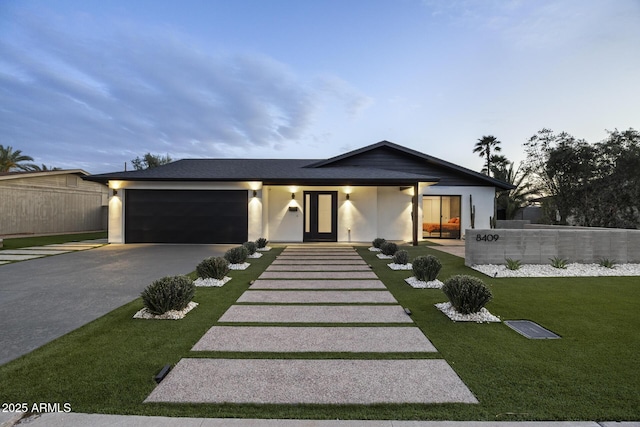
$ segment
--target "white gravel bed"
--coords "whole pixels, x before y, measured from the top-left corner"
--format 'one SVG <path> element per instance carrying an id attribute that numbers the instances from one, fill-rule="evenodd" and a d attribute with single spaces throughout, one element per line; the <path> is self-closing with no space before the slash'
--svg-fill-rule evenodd
<path id="1" fill-rule="evenodd" d="M 250 266 L 250 263 L 244 262 L 246 263 L 238 264 L 229 264 L 229 269 L 232 270 L 244 270 Z"/>
<path id="2" fill-rule="evenodd" d="M 208 278 L 199 278 L 197 279 L 193 282 L 196 287 L 221 287 L 233 278 L 226 276 L 222 279 Z"/>
<path id="3" fill-rule="evenodd" d="M 393 256 L 389 255 L 379 254 L 375 255 L 380 259 L 393 259 Z"/>
<path id="4" fill-rule="evenodd" d="M 444 283 L 437 279 L 433 281 L 421 281 L 413 276 L 406 279 L 404 281 L 414 288 L 423 289 L 441 289 Z"/>
<path id="5" fill-rule="evenodd" d="M 271 250 L 272 248 L 268 246 L 267 246 L 263 248 L 258 248 L 255 250 L 262 252 L 267 252 Z"/>
<path id="6" fill-rule="evenodd" d="M 390 269 L 398 271 L 399 270 L 412 270 L 412 265 L 411 263 L 403 264 L 389 263 L 391 264 L 387 264 L 387 265 Z"/>
<path id="7" fill-rule="evenodd" d="M 508 270 L 505 265 L 497 265 L 489 264 L 472 266 L 473 269 L 491 277 L 503 278 L 504 277 L 514 278 L 519 277 L 588 277 L 611 276 L 640 276 L 640 264 L 619 264 L 612 268 L 603 267 L 598 264 L 591 264 L 569 263 L 566 269 L 556 268 L 550 265 L 528 264 L 522 265 L 520 269 L 516 270 Z"/>
<path id="8" fill-rule="evenodd" d="M 491 314 L 486 308 L 482 308 L 480 312 L 466 315 L 460 313 L 455 310 L 452 306 L 450 302 L 435 304 L 436 308 L 437 308 L 446 315 L 453 321 L 470 322 L 483 323 L 498 322 L 502 322 L 499 318 Z"/>
<path id="9" fill-rule="evenodd" d="M 370 247 L 367 249 L 372 252 L 381 252 L 381 249 L 380 248 Z"/>
<path id="10" fill-rule="evenodd" d="M 140 319 L 151 319 L 174 320 L 178 320 L 184 318 L 188 312 L 198 306 L 198 303 L 190 301 L 186 308 L 180 311 L 176 310 L 172 310 L 168 311 L 161 315 L 155 315 L 150 313 L 146 307 L 140 310 L 134 314 L 133 318 Z"/>
<path id="11" fill-rule="evenodd" d="M 263 254 L 258 252 L 254 252 L 253 254 L 248 255 L 248 258 L 253 259 L 257 259 L 262 257 L 263 255 Z"/>

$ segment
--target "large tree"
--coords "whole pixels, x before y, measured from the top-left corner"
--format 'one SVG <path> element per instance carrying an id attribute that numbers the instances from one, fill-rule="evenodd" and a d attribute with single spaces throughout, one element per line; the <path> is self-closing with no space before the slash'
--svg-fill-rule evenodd
<path id="1" fill-rule="evenodd" d="M 492 160 L 492 152 L 500 152 L 501 148 L 500 146 L 501 142 L 495 136 L 489 135 L 478 139 L 478 142 L 475 144 L 473 152 L 478 153 L 480 157 L 486 158 L 486 163 L 484 167 L 483 172 L 490 176 Z"/>
<path id="2" fill-rule="evenodd" d="M 8 172 L 12 170 L 28 170 L 34 165 L 23 163 L 26 162 L 33 161 L 32 157 L 25 155 L 23 155 L 21 150 L 13 150 L 13 147 L 9 146 L 5 147 L 2 145 L 0 145 L 0 172 Z"/>
<path id="3" fill-rule="evenodd" d="M 548 129 L 542 129 L 524 145 L 527 154 L 526 167 L 544 196 L 544 207 L 552 213 L 551 222 L 555 222 L 553 212 L 559 213 L 559 223 L 589 226 L 637 228 L 640 224 L 640 133 L 632 129 L 622 132 L 616 131 L 610 132 L 608 138 L 596 144 L 590 144 L 583 140 L 579 140 L 564 132 L 557 134 Z"/>
<path id="4" fill-rule="evenodd" d="M 492 171 L 494 177 L 515 186 L 513 189 L 501 191 L 497 192 L 497 209 L 505 211 L 505 219 L 510 220 L 514 220 L 518 212 L 530 204 L 532 199 L 536 197 L 539 193 L 529 180 L 529 174 L 522 164 L 514 169 L 514 163 L 504 158 L 504 161 L 493 162 Z"/>
<path id="5" fill-rule="evenodd" d="M 173 161 L 169 155 L 164 156 L 160 155 L 155 155 L 150 153 L 146 153 L 143 158 L 137 157 L 131 161 L 133 166 L 135 170 L 141 170 L 153 168 L 162 165 L 169 163 Z"/>

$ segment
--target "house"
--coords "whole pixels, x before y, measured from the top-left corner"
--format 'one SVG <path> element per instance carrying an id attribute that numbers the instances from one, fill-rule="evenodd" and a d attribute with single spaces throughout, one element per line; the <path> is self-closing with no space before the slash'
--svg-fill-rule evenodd
<path id="1" fill-rule="evenodd" d="M 496 190 L 509 189 L 510 185 L 462 167 L 387 141 L 378 143 L 325 160 L 295 159 L 185 159 L 147 170 L 110 173 L 90 176 L 84 179 L 108 184 L 111 191 L 109 206 L 109 243 L 238 243 L 263 237 L 275 242 L 355 242 L 370 241 L 377 237 L 416 243 L 425 238 L 461 238 L 466 228 L 470 228 L 472 204 L 475 208 L 475 227 L 488 228 L 494 208 Z"/>
<path id="2" fill-rule="evenodd" d="M 104 184 L 82 180 L 90 174 L 82 169 L 67 170 L 38 171 L 28 172 L 8 172 L 0 173 L 0 236 L 26 234 L 64 233 L 106 230 L 106 209 L 108 197 L 108 188 Z"/>

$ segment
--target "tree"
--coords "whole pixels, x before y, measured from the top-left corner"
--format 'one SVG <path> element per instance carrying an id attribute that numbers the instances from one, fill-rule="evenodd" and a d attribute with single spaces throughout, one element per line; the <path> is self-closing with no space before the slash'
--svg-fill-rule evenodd
<path id="1" fill-rule="evenodd" d="M 39 171 L 37 172 L 44 171 L 56 171 L 61 170 L 61 168 L 48 166 L 44 164 L 39 165 L 35 164 L 31 164 L 26 166 L 25 170 L 34 171 Z"/>
<path id="2" fill-rule="evenodd" d="M 500 141 L 494 136 L 490 135 L 488 136 L 484 136 L 478 140 L 479 141 L 475 144 L 473 152 L 478 153 L 480 157 L 486 157 L 486 164 L 484 167 L 483 172 L 490 176 L 491 169 L 492 149 L 496 152 L 501 152 Z"/>
<path id="3" fill-rule="evenodd" d="M 0 145 L 0 172 L 8 172 L 15 169 L 22 170 L 28 170 L 32 165 L 28 164 L 24 164 L 24 162 L 33 161 L 32 157 L 22 154 L 21 150 L 14 151 L 11 146 L 4 147 L 3 145 Z"/>
<path id="4" fill-rule="evenodd" d="M 502 180 L 515 186 L 515 189 L 500 191 L 497 194 L 497 209 L 505 211 L 505 219 L 510 220 L 515 219 L 517 212 L 529 205 L 532 198 L 538 194 L 537 190 L 529 181 L 529 174 L 523 166 L 522 168 L 522 163 L 514 171 L 514 164 L 502 156 L 492 156 L 503 158 L 501 159 L 493 159 L 498 161 L 494 161 L 492 167 L 492 171 L 494 178 Z"/>
<path id="5" fill-rule="evenodd" d="M 135 170 L 141 170 L 153 168 L 162 165 L 167 164 L 173 161 L 168 154 L 164 157 L 160 155 L 154 155 L 150 153 L 146 153 L 143 158 L 137 157 L 131 161 L 132 164 Z"/>

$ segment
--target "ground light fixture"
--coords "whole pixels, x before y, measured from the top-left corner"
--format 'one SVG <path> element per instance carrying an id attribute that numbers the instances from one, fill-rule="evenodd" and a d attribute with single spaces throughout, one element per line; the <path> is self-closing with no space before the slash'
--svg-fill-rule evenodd
<path id="1" fill-rule="evenodd" d="M 171 369 L 171 365 L 167 363 L 154 378 L 155 382 L 159 384 L 163 379 L 167 376 Z"/>

